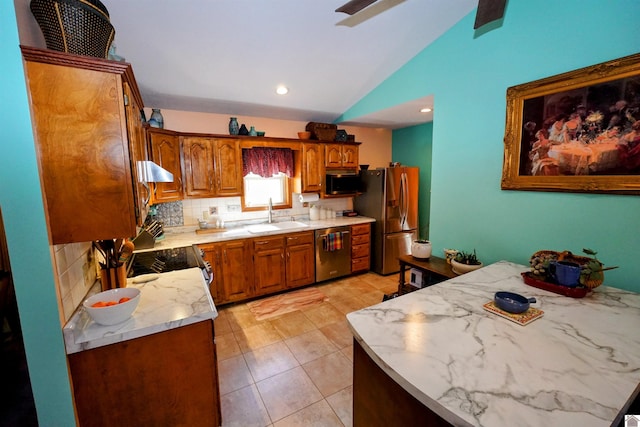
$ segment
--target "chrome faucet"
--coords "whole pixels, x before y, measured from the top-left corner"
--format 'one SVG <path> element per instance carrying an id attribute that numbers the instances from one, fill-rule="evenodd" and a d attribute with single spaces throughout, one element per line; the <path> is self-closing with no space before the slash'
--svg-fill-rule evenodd
<path id="1" fill-rule="evenodd" d="M 270 196 L 268 204 L 268 223 L 272 223 L 273 219 L 272 217 L 273 215 L 273 208 L 272 199 Z"/>

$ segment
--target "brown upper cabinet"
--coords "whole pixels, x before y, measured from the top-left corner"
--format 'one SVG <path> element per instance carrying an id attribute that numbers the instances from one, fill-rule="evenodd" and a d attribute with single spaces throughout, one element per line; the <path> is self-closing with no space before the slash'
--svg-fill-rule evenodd
<path id="1" fill-rule="evenodd" d="M 325 179 L 324 156 L 324 146 L 317 143 L 302 143 L 301 149 L 302 155 L 302 172 L 301 176 L 302 184 L 302 192 L 321 192 L 323 189 L 323 183 Z"/>
<path id="2" fill-rule="evenodd" d="M 243 186 L 242 171 L 242 155 L 240 147 L 240 141 L 237 139 L 214 139 L 214 175 L 216 187 L 216 196 L 238 196 L 242 195 Z"/>
<path id="3" fill-rule="evenodd" d="M 238 196 L 242 194 L 242 161 L 239 139 L 230 139 L 199 136 L 182 136 L 182 146 L 184 161 L 185 183 L 185 192 L 187 197 L 200 198 L 213 197 Z"/>
<path id="4" fill-rule="evenodd" d="M 325 146 L 325 168 L 358 168 L 358 145 L 354 144 L 328 143 Z"/>
<path id="5" fill-rule="evenodd" d="M 22 47 L 37 155 L 48 223 L 52 243 L 57 244 L 136 236 L 136 224 L 144 219 L 137 204 L 146 198 L 137 194 L 138 181 L 133 164 L 145 153 L 138 141 L 129 141 L 142 135 L 137 126 L 141 126 L 140 109 L 143 105 L 130 64 L 36 48 Z M 127 102 L 135 101 L 136 107 L 125 108 Z"/>
<path id="6" fill-rule="evenodd" d="M 154 128 L 148 128 L 147 133 L 149 144 L 151 151 L 151 159 L 160 166 L 173 174 L 173 182 L 169 182 L 153 183 L 153 194 L 152 199 L 153 203 L 168 202 L 182 200 L 184 196 L 181 167 L 181 156 L 179 138 L 177 133 L 166 130 Z"/>
<path id="7" fill-rule="evenodd" d="M 215 197 L 216 193 L 215 191 L 214 180 L 213 140 L 209 138 L 197 137 L 182 137 L 182 148 L 184 161 L 185 181 L 185 193 L 187 197 L 201 198 L 210 197 Z"/>

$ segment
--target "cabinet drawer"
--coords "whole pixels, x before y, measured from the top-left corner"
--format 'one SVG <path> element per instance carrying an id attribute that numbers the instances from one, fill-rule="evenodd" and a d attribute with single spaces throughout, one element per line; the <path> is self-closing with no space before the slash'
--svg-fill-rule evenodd
<path id="1" fill-rule="evenodd" d="M 314 236 L 313 232 L 302 232 L 304 233 L 299 233 L 288 235 L 286 237 L 286 245 L 288 246 L 302 244 L 312 244 L 314 240 Z"/>
<path id="2" fill-rule="evenodd" d="M 369 257 L 364 257 L 366 258 L 361 258 L 353 259 L 352 262 L 352 272 L 364 271 L 368 271 L 370 268 L 370 262 Z"/>
<path id="3" fill-rule="evenodd" d="M 276 237 L 269 237 L 257 238 L 253 240 L 254 250 L 257 251 L 268 249 L 280 248 L 284 247 L 284 240 L 282 236 Z"/>
<path id="4" fill-rule="evenodd" d="M 364 235 L 356 235 L 352 236 L 352 246 L 364 244 L 368 244 L 370 240 L 369 235 L 370 234 L 366 234 Z"/>
<path id="5" fill-rule="evenodd" d="M 356 245 L 352 246 L 352 258 L 356 258 L 369 257 L 370 247 L 367 243 L 362 245 Z"/>
<path id="6" fill-rule="evenodd" d="M 366 223 L 367 224 L 352 225 L 351 227 L 353 236 L 354 235 L 356 235 L 369 234 L 370 230 L 370 224 Z"/>

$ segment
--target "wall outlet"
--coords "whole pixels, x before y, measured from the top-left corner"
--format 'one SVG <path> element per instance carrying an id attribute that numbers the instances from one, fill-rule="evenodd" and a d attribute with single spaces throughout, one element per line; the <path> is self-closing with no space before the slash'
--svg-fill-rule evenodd
<path id="1" fill-rule="evenodd" d="M 216 215 L 218 212 L 218 207 L 214 206 L 210 206 L 209 209 L 209 214 L 212 215 Z"/>
<path id="2" fill-rule="evenodd" d="M 240 212 L 241 210 L 241 206 L 237 204 L 229 204 L 231 205 L 227 205 L 227 211 L 230 212 Z"/>

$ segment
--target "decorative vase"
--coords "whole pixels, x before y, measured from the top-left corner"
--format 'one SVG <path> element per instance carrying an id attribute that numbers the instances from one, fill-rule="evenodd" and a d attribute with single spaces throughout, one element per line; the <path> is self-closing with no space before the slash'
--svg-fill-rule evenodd
<path id="1" fill-rule="evenodd" d="M 257 131 L 256 131 L 254 126 L 251 126 L 248 134 L 250 136 L 257 136 Z"/>
<path id="2" fill-rule="evenodd" d="M 239 133 L 239 125 L 236 117 L 231 117 L 229 123 L 229 134 L 232 135 L 238 135 Z"/>
<path id="3" fill-rule="evenodd" d="M 451 264 L 453 272 L 459 275 L 467 273 L 471 271 L 476 270 L 484 266 L 482 263 L 474 265 L 467 264 L 461 263 L 455 260 L 455 259 L 451 259 Z"/>
<path id="4" fill-rule="evenodd" d="M 156 108 L 152 109 L 152 113 L 148 122 L 148 124 L 152 127 L 159 128 L 163 128 L 164 126 L 164 121 L 160 109 L 154 109 Z"/>
<path id="5" fill-rule="evenodd" d="M 411 253 L 414 258 L 421 259 L 429 259 L 431 255 L 432 251 L 432 247 L 431 243 L 427 240 L 416 240 L 412 242 L 411 249 Z"/>
<path id="6" fill-rule="evenodd" d="M 249 134 L 249 133 L 245 125 L 246 124 L 242 124 L 239 129 L 239 135 L 245 135 L 245 136 Z"/>

